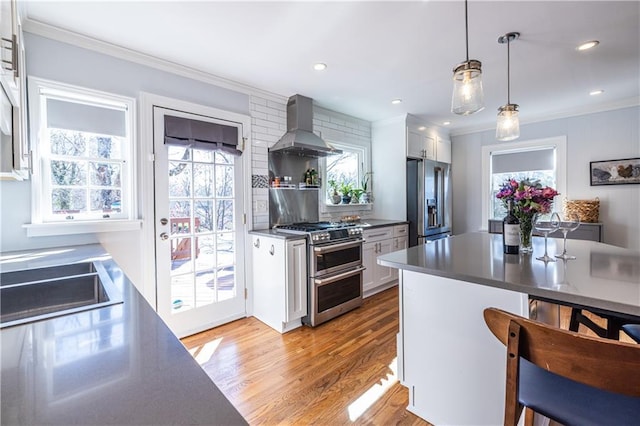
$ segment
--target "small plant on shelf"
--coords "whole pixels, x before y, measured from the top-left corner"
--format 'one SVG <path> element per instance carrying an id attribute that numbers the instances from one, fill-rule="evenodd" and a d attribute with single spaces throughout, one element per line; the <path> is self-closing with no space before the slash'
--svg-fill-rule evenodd
<path id="1" fill-rule="evenodd" d="M 361 187 L 363 191 L 360 201 L 363 203 L 367 203 L 371 202 L 371 193 L 368 189 L 368 185 L 373 172 L 366 172 L 361 182 Z"/>
<path id="2" fill-rule="evenodd" d="M 339 191 L 342 197 L 342 203 L 344 204 L 348 204 L 351 202 L 351 198 L 353 190 L 351 183 L 345 182 L 339 185 Z"/>
<path id="3" fill-rule="evenodd" d="M 360 200 L 361 196 L 365 193 L 364 189 L 360 188 L 356 188 L 352 190 L 352 198 L 351 203 L 354 204 L 361 202 Z"/>
<path id="4" fill-rule="evenodd" d="M 339 194 L 338 193 L 338 185 L 336 181 L 332 179 L 328 181 L 328 182 L 330 189 L 330 193 L 329 195 L 330 199 L 333 204 L 338 204 L 341 202 L 341 198 Z"/>

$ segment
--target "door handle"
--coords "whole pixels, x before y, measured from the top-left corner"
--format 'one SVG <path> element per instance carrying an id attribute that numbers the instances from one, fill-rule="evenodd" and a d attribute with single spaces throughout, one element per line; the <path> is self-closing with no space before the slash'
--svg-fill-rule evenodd
<path id="1" fill-rule="evenodd" d="M 259 248 L 260 246 L 260 239 L 258 238 L 257 237 L 254 243 L 253 242 L 254 247 Z"/>
<path id="2" fill-rule="evenodd" d="M 270 255 L 272 255 L 273 256 L 275 251 L 274 246 L 275 245 L 271 245 L 271 246 L 269 250 Z"/>
<path id="3" fill-rule="evenodd" d="M 163 241 L 168 239 L 169 237 L 169 235 L 165 232 L 164 232 L 160 234 L 160 239 L 163 240 Z"/>

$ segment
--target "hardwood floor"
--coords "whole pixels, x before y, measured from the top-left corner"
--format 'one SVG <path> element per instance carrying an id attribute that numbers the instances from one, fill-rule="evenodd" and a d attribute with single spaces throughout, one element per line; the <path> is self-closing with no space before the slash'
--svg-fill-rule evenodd
<path id="1" fill-rule="evenodd" d="M 408 405 L 408 390 L 398 383 L 395 373 L 396 337 L 398 330 L 398 289 L 395 287 L 366 299 L 363 306 L 316 328 L 302 327 L 282 335 L 252 317 L 239 320 L 181 340 L 212 379 L 251 425 L 334 425 L 349 424 L 386 425 L 430 425 L 404 408 Z M 561 327 L 568 328 L 570 308 L 561 307 Z M 366 397 L 377 394 L 379 398 L 373 402 Z M 591 331 L 580 328 L 582 332 L 593 335 Z M 620 340 L 631 341 L 625 335 Z"/>
<path id="2" fill-rule="evenodd" d="M 398 330 L 398 291 L 395 287 L 364 300 L 363 306 L 316 328 L 303 327 L 281 335 L 251 316 L 181 340 L 221 390 L 251 425 L 266 424 L 300 425 L 315 424 L 321 425 L 358 424 L 385 425 L 426 425 L 430 424 L 405 410 L 408 403 L 408 390 L 398 383 L 395 373 L 396 337 Z"/>

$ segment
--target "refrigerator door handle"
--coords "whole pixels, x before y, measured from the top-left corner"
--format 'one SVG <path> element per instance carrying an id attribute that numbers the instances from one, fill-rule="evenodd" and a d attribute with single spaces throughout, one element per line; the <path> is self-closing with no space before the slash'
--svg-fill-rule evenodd
<path id="1" fill-rule="evenodd" d="M 425 162 L 421 160 L 417 162 L 417 169 L 418 179 L 417 186 L 418 192 L 417 196 L 418 196 L 417 202 L 418 206 L 417 223 L 418 240 L 426 230 L 425 223 L 425 177 L 426 179 L 425 170 Z"/>

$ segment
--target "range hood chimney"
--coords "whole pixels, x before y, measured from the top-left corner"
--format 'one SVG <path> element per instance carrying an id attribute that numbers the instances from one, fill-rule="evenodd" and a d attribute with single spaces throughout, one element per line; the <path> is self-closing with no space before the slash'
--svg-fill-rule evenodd
<path id="1" fill-rule="evenodd" d="M 335 148 L 328 144 L 321 138 L 313 133 L 313 112 L 312 99 L 301 95 L 295 95 L 289 98 L 287 105 L 287 132 L 282 136 L 278 142 L 269 149 L 270 152 L 293 153 L 301 156 L 318 157 L 323 157 L 334 154 L 340 154 L 343 152 Z"/>

